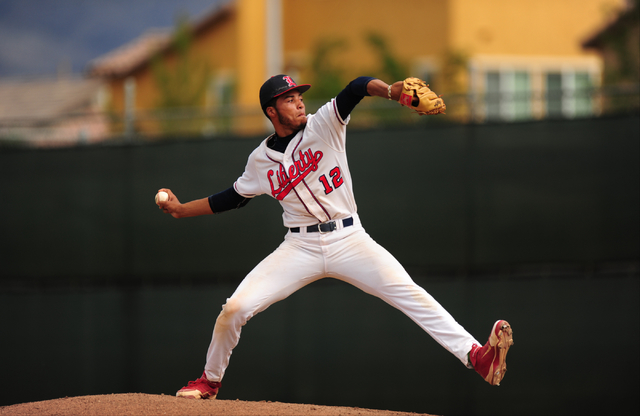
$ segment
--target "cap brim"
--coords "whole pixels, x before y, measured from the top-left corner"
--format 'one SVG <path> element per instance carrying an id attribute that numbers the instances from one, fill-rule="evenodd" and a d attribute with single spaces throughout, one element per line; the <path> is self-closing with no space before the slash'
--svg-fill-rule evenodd
<path id="1" fill-rule="evenodd" d="M 295 90 L 299 90 L 301 94 L 305 92 L 312 87 L 311 86 L 310 84 L 302 84 L 294 87 L 292 87 L 274 96 L 273 98 L 279 97 L 285 94 L 290 91 Z"/>

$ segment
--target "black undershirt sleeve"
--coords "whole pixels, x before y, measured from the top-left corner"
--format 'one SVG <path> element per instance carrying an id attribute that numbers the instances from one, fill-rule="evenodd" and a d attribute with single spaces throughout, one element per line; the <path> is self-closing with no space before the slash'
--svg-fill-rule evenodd
<path id="1" fill-rule="evenodd" d="M 238 209 L 243 207 L 252 200 L 250 198 L 246 198 L 238 194 L 233 187 L 231 187 L 223 191 L 208 197 L 208 201 L 211 209 L 214 214 L 221 213 L 233 209 Z"/>
<path id="2" fill-rule="evenodd" d="M 336 104 L 340 115 L 343 120 L 345 120 L 356 106 L 365 96 L 369 96 L 367 89 L 368 82 L 376 78 L 362 76 L 355 79 L 348 84 L 336 97 Z"/>

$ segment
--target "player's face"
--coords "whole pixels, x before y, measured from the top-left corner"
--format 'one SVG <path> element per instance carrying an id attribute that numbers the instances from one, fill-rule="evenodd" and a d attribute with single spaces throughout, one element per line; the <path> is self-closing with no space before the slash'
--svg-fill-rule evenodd
<path id="1" fill-rule="evenodd" d="M 277 99 L 275 110 L 276 109 L 279 124 L 284 128 L 293 132 L 304 128 L 307 122 L 307 117 L 305 111 L 305 107 L 302 95 L 299 91 L 294 90 Z"/>

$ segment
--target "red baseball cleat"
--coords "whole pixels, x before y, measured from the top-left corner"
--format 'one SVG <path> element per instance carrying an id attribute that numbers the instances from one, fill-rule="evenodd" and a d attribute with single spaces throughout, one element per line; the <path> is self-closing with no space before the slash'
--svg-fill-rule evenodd
<path id="1" fill-rule="evenodd" d="M 506 362 L 506 356 L 509 349 L 513 344 L 513 337 L 512 330 L 508 322 L 503 320 L 498 320 L 493 326 L 492 331 L 486 344 L 482 347 L 474 344 L 469 354 L 471 363 L 478 374 L 479 374 L 488 382 L 493 385 L 499 385 L 501 381 L 504 377 L 507 369 Z"/>
<path id="2" fill-rule="evenodd" d="M 177 397 L 180 397 L 192 399 L 215 399 L 222 383 L 209 381 L 206 377 L 205 373 L 203 371 L 203 375 L 195 381 L 190 381 L 187 386 L 180 389 L 176 394 Z"/>

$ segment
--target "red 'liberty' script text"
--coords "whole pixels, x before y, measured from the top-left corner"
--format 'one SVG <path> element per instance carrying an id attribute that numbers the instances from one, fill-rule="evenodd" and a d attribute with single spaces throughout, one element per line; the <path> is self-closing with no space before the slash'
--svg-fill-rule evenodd
<path id="1" fill-rule="evenodd" d="M 267 174 L 271 189 L 272 196 L 279 200 L 284 199 L 292 189 L 300 183 L 308 174 L 317 170 L 319 163 L 323 156 L 322 151 L 313 152 L 311 148 L 306 151 L 299 150 L 299 159 L 295 161 L 289 168 L 287 173 L 281 163 L 278 171 L 274 172 L 271 168 Z M 277 188 L 273 180 L 274 174 L 277 181 Z"/>

